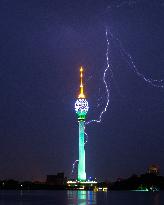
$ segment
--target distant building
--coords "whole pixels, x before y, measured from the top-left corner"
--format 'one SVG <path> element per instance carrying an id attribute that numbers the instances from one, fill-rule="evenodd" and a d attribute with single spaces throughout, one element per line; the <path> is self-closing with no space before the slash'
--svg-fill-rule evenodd
<path id="1" fill-rule="evenodd" d="M 148 169 L 148 173 L 153 174 L 154 174 L 158 175 L 159 173 L 159 166 L 157 165 L 150 165 Z"/>
<path id="2" fill-rule="evenodd" d="M 47 179 L 46 182 L 48 185 L 61 186 L 62 186 L 66 183 L 67 179 L 68 178 L 64 177 L 64 173 L 57 173 L 57 175 L 47 175 Z"/>

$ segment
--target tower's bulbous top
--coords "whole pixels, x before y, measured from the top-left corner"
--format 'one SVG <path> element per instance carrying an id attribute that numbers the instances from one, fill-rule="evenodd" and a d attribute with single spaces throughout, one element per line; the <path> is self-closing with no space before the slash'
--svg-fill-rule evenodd
<path id="1" fill-rule="evenodd" d="M 75 103 L 75 109 L 76 113 L 80 112 L 84 112 L 87 113 L 89 109 L 88 101 L 85 99 L 77 99 Z"/>
<path id="2" fill-rule="evenodd" d="M 85 99 L 77 99 L 75 103 L 75 111 L 77 115 L 79 121 L 85 121 L 86 115 L 89 109 L 88 101 Z"/>

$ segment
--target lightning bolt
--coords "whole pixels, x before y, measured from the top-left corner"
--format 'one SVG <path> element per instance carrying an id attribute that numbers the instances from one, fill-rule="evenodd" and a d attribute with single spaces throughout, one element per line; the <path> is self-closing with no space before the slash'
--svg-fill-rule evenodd
<path id="1" fill-rule="evenodd" d="M 108 71 L 110 71 L 110 75 L 112 79 L 113 77 L 113 73 L 109 59 L 110 53 L 111 55 L 110 50 L 110 43 L 108 34 L 108 30 L 106 27 L 106 33 L 105 31 L 107 45 L 106 52 L 106 61 L 107 65 L 104 71 L 103 76 L 103 81 L 105 86 L 106 92 L 106 104 L 104 108 L 101 112 L 98 118 L 99 119 L 94 119 L 89 121 L 84 124 L 87 125 L 93 122 L 100 123 L 101 123 L 103 114 L 106 112 L 110 102 L 110 85 L 107 84 L 106 77 Z"/>
<path id="2" fill-rule="evenodd" d="M 116 42 L 117 42 L 118 45 L 120 49 L 121 54 L 125 59 L 129 66 L 138 77 L 142 79 L 146 82 L 150 84 L 151 86 L 159 88 L 164 88 L 163 82 L 164 84 L 164 79 L 154 79 L 146 77 L 146 76 L 139 71 L 133 59 L 133 58 L 130 53 L 127 52 L 123 46 L 123 45 L 119 38 L 115 37 L 114 36 L 112 32 L 108 28 L 108 32 L 112 39 Z"/>
<path id="3" fill-rule="evenodd" d="M 71 176 L 73 177 L 74 172 L 75 168 L 79 161 L 80 160 L 75 160 L 73 164 L 72 163 L 72 167 Z"/>
<path id="4" fill-rule="evenodd" d="M 107 47 L 106 52 L 106 60 L 107 66 L 104 71 L 103 76 L 103 81 L 105 86 L 106 92 L 106 104 L 104 108 L 101 112 L 98 118 L 99 119 L 94 119 L 89 121 L 84 124 L 87 125 L 94 122 L 99 123 L 101 123 L 103 115 L 107 110 L 110 103 L 110 85 L 107 83 L 106 78 L 107 72 L 110 71 L 110 75 L 111 79 L 114 77 L 112 67 L 110 63 L 111 50 L 110 49 L 110 44 L 109 35 L 111 39 L 118 43 L 117 44 L 119 47 L 121 55 L 124 57 L 129 66 L 138 77 L 145 81 L 145 82 L 150 84 L 151 86 L 159 88 L 164 88 L 164 79 L 154 79 L 146 77 L 144 74 L 139 71 L 130 53 L 127 52 L 123 46 L 123 45 L 119 38 L 115 37 L 114 36 L 110 29 L 106 27 L 106 32 L 105 30 L 106 38 Z M 88 136 L 86 132 L 85 134 Z"/>
<path id="5" fill-rule="evenodd" d="M 88 135 L 85 130 L 86 128 L 85 126 L 84 128 L 85 140 L 84 145 L 86 145 L 88 141 Z"/>

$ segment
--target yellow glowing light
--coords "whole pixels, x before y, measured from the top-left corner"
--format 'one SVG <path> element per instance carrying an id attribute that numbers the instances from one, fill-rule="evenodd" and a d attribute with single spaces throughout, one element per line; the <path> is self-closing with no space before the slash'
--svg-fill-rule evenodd
<path id="1" fill-rule="evenodd" d="M 103 191 L 106 192 L 107 192 L 108 188 L 107 187 L 103 187 Z"/>
<path id="2" fill-rule="evenodd" d="M 79 98 L 85 98 L 83 86 L 83 68 L 81 65 L 80 70 L 80 93 L 78 97 Z"/>
<path id="3" fill-rule="evenodd" d="M 86 181 L 67 181 L 67 184 L 97 184 L 97 181 L 88 181 L 90 182 Z"/>

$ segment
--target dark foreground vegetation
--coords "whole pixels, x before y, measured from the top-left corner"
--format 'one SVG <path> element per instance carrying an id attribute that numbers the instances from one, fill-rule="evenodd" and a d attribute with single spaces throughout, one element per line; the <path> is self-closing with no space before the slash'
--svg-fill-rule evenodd
<path id="1" fill-rule="evenodd" d="M 108 190 L 137 190 L 144 189 L 148 188 L 149 189 L 152 187 L 156 187 L 160 190 L 164 190 L 164 178 L 163 176 L 159 176 L 155 174 L 151 174 L 147 173 L 139 176 L 135 175 L 133 175 L 130 177 L 126 179 L 118 179 L 117 181 L 113 182 L 102 182 L 98 183 L 98 186 L 101 187 L 108 187 Z M 57 190 L 63 189 L 67 189 L 67 186 L 66 181 L 62 184 L 50 184 L 46 182 L 33 182 L 29 181 L 21 182 L 11 179 L 7 180 L 1 180 L 0 183 L 0 189 L 4 189 L 6 190 L 10 189 L 17 190 L 48 190 L 59 189 Z"/>
<path id="2" fill-rule="evenodd" d="M 66 184 L 60 185 L 56 185 L 48 184 L 45 182 L 33 182 L 29 181 L 21 182 L 11 179 L 7 180 L 0 181 L 0 189 L 9 190 L 7 189 L 14 190 L 44 190 L 48 189 L 46 190 L 57 189 L 66 189 Z"/>
<path id="3" fill-rule="evenodd" d="M 107 184 L 110 190 L 138 190 L 149 189 L 150 191 L 150 188 L 155 187 L 159 189 L 160 190 L 164 190 L 164 178 L 163 176 L 159 176 L 155 174 L 150 173 L 146 173 L 139 176 L 135 175 L 133 175 L 130 177 L 126 179 L 118 179 L 116 182 L 110 183 Z"/>

